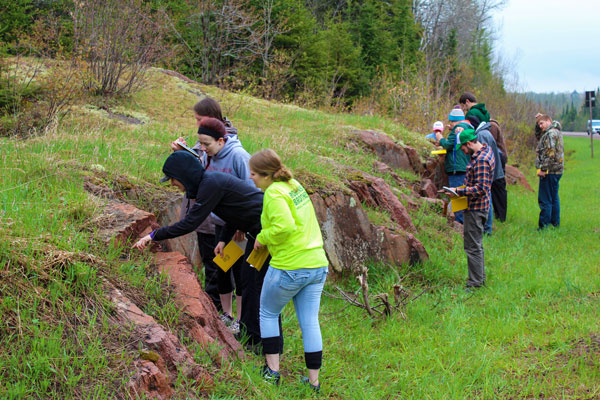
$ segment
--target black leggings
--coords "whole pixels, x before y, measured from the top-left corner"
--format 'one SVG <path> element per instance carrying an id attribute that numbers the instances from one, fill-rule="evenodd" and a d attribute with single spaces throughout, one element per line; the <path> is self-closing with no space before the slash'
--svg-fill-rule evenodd
<path id="1" fill-rule="evenodd" d="M 218 287 L 218 271 L 223 271 L 213 262 L 215 243 L 215 235 L 197 232 L 199 251 L 203 264 L 205 277 L 204 290 L 212 300 L 218 311 L 222 310 Z"/>

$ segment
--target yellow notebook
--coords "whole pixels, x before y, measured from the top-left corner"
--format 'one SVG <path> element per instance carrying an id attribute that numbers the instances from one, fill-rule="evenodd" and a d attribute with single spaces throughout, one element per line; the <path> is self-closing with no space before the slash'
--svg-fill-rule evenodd
<path id="1" fill-rule="evenodd" d="M 439 149 L 441 150 L 437 150 L 431 151 L 432 156 L 433 155 L 440 155 L 445 154 L 447 153 L 446 149 Z"/>
<path id="2" fill-rule="evenodd" d="M 257 250 L 253 250 L 247 260 L 247 262 L 257 270 L 260 271 L 269 255 L 267 246 L 263 246 Z"/>
<path id="3" fill-rule="evenodd" d="M 223 257 L 217 255 L 213 260 L 223 271 L 227 272 L 233 265 L 244 253 L 244 252 L 234 241 L 230 241 L 223 249 Z"/>
<path id="4" fill-rule="evenodd" d="M 468 200 L 466 196 L 460 196 L 462 197 L 457 197 L 451 198 L 451 203 L 450 207 L 452 212 L 455 212 L 467 209 L 468 207 Z"/>

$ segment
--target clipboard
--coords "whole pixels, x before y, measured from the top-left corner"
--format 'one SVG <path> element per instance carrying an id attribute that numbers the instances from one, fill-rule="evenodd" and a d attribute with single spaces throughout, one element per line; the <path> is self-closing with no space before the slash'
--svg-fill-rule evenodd
<path id="1" fill-rule="evenodd" d="M 181 143 L 183 142 L 176 141 L 175 143 L 181 147 L 186 151 L 190 153 L 195 156 L 195 157 L 200 159 L 201 158 L 199 154 L 194 150 L 185 144 Z"/>
<path id="2" fill-rule="evenodd" d="M 253 250 L 247 259 L 247 262 L 258 271 L 260 271 L 269 255 L 267 246 L 263 246 L 257 250 Z"/>
<path id="3" fill-rule="evenodd" d="M 460 196 L 462 197 L 457 197 L 451 198 L 450 203 L 450 211 L 455 212 L 467 209 L 468 207 L 468 200 L 466 196 Z"/>
<path id="4" fill-rule="evenodd" d="M 456 212 L 464 210 L 468 208 L 468 198 L 465 196 L 461 196 L 457 197 L 451 197 L 450 200 L 450 211 L 452 212 Z M 455 191 L 449 190 L 451 192 L 456 195 L 458 194 Z M 466 186 L 464 185 L 457 187 L 459 188 L 463 188 Z M 451 189 L 444 186 L 443 188 L 446 189 Z"/>
<path id="5" fill-rule="evenodd" d="M 223 249 L 223 257 L 219 256 L 214 257 L 213 261 L 226 273 L 244 253 L 244 252 L 234 241 L 230 241 Z"/>

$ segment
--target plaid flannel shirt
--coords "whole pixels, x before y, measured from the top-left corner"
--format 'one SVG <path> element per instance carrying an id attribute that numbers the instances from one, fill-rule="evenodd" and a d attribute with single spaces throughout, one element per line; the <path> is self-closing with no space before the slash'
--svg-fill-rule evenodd
<path id="1" fill-rule="evenodd" d="M 495 159 L 490 147 L 483 143 L 482 149 L 474 153 L 468 166 L 466 171 L 465 188 L 457 188 L 457 193 L 461 196 L 467 196 L 468 200 L 468 211 L 479 211 L 488 212 L 490 205 L 490 193 L 495 163 Z"/>

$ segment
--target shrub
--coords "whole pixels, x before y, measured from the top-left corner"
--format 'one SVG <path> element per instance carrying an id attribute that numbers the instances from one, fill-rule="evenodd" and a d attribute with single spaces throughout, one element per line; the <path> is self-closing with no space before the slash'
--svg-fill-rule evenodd
<path id="1" fill-rule="evenodd" d="M 152 20 L 148 7 L 140 0 L 117 0 L 95 1 L 86 0 L 75 3 L 74 15 L 74 49 L 87 63 L 88 76 L 84 83 L 85 87 L 94 94 L 107 95 L 115 95 L 126 94 L 141 87 L 145 81 L 145 73 L 150 66 L 160 60 L 164 53 L 162 42 L 162 27 Z"/>

